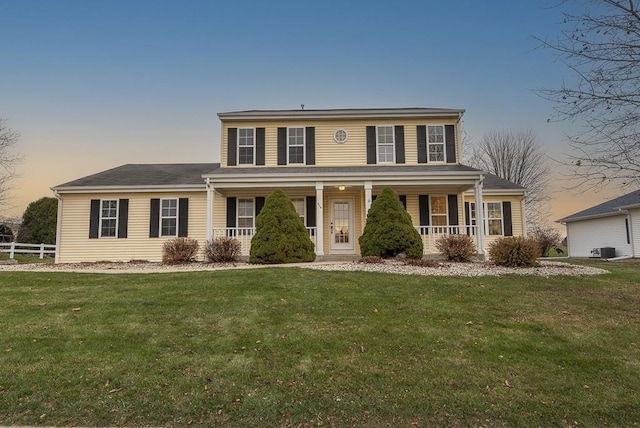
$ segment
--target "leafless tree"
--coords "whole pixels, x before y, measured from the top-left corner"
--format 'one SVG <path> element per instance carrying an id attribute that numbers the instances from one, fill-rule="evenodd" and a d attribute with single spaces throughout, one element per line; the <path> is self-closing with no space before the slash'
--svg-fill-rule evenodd
<path id="1" fill-rule="evenodd" d="M 15 177 L 14 166 L 21 159 L 15 152 L 15 146 L 17 145 L 19 138 L 19 134 L 6 126 L 6 121 L 0 118 L 0 206 L 5 207 L 8 199 L 8 192 L 10 189 L 10 181 Z"/>
<path id="2" fill-rule="evenodd" d="M 471 149 L 465 160 L 468 165 L 478 168 L 504 179 L 520 185 L 527 189 L 525 206 L 528 224 L 532 226 L 544 221 L 547 215 L 546 204 L 550 198 L 547 189 L 549 182 L 549 168 L 547 158 L 537 141 L 536 135 L 530 130 L 509 131 L 502 130 L 487 132 L 476 145 L 471 145 Z"/>
<path id="3" fill-rule="evenodd" d="M 581 126 L 579 131 L 569 137 L 570 152 L 565 162 L 569 177 L 575 178 L 573 187 L 579 187 L 585 190 L 599 189 L 609 184 L 622 185 L 623 187 L 640 185 L 640 10 L 640 0 L 592 0 L 588 1 L 564 0 L 558 7 L 568 7 L 573 4 L 578 8 L 587 8 L 585 12 L 573 13 L 563 13 L 565 29 L 554 40 L 538 38 L 542 45 L 557 53 L 559 59 L 571 70 L 573 77 L 558 88 L 537 90 L 538 94 L 554 103 L 556 114 L 549 120 L 569 120 Z"/>

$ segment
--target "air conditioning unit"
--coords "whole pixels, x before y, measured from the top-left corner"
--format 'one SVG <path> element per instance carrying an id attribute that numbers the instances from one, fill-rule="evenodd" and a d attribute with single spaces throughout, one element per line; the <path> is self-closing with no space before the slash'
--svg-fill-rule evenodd
<path id="1" fill-rule="evenodd" d="M 592 249 L 590 253 L 591 254 L 590 257 L 593 258 L 600 258 L 601 256 L 601 248 L 592 248 Z"/>

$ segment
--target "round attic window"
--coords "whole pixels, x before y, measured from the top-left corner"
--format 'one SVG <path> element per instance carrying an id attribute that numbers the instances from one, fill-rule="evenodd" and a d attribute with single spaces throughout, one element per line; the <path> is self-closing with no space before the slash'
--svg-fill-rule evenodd
<path id="1" fill-rule="evenodd" d="M 341 144 L 345 143 L 347 141 L 348 137 L 347 131 L 343 129 L 339 129 L 334 132 L 334 139 L 336 143 Z"/>

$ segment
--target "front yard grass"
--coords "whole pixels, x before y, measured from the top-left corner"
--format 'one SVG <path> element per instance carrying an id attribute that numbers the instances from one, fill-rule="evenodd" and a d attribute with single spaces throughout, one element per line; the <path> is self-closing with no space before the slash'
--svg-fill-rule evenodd
<path id="1" fill-rule="evenodd" d="M 640 264 L 582 261 L 612 270 L 608 275 L 573 277 L 508 276 L 475 278 L 404 276 L 358 272 L 345 273 L 286 268 L 162 274 L 117 274 L 0 272 L 0 425 L 93 426 L 444 426 L 637 426 L 640 422 L 640 292 Z"/>

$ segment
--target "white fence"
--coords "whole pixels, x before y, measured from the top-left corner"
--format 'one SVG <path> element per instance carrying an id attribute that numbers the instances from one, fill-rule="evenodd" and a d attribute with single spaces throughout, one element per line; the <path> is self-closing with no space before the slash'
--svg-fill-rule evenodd
<path id="1" fill-rule="evenodd" d="M 9 253 L 10 260 L 14 258 L 15 254 L 39 254 L 39 258 L 43 259 L 45 255 L 51 255 L 55 254 L 56 249 L 56 245 L 50 244 L 31 244 L 11 242 L 9 243 L 0 243 L 0 253 Z"/>

